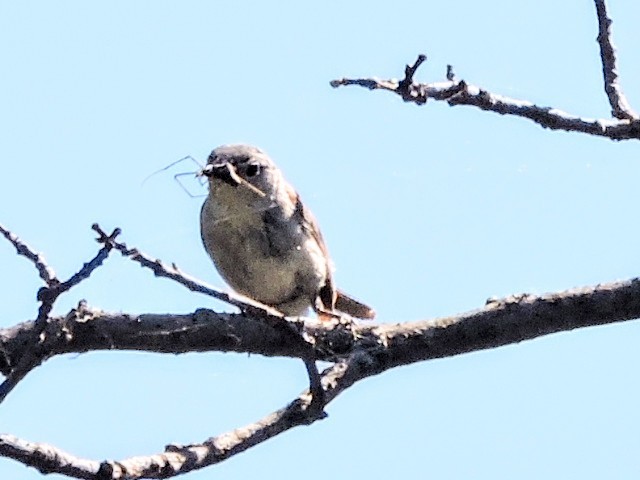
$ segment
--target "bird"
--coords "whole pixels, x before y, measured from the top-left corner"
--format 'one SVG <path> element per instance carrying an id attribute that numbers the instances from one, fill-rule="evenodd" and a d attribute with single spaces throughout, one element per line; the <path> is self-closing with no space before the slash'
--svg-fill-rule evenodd
<path id="1" fill-rule="evenodd" d="M 216 147 L 210 154 L 206 165 L 198 174 L 208 179 L 209 191 L 201 209 L 200 218 L 201 235 L 204 247 L 221 276 L 236 292 L 276 309 L 285 316 L 303 316 L 311 309 L 323 320 L 347 316 L 363 319 L 372 319 L 376 316 L 373 309 L 336 288 L 333 277 L 333 264 L 316 219 L 301 198 L 266 152 L 254 146 L 242 144 L 232 144 Z"/>

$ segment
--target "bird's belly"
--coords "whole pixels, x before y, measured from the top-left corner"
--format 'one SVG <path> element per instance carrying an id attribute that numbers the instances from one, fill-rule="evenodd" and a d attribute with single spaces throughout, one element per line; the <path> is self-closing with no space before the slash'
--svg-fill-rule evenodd
<path id="1" fill-rule="evenodd" d="M 253 228 L 246 225 L 235 225 L 230 221 L 222 231 L 222 226 L 209 233 L 210 242 L 216 245 L 207 248 L 220 274 L 233 289 L 260 302 L 271 305 L 277 305 L 302 296 L 309 298 L 309 303 L 326 280 L 327 266 L 321 251 L 314 239 L 306 235 L 301 231 L 288 231 L 285 240 L 275 248 L 270 244 L 268 236 L 262 228 Z"/>

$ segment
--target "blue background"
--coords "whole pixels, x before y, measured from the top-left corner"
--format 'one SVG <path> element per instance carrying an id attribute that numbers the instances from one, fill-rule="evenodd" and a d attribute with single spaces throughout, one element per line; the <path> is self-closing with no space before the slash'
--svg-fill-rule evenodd
<path id="1" fill-rule="evenodd" d="M 201 199 L 190 198 L 173 180 L 173 174 L 195 168 L 186 162 L 142 182 L 151 173 L 188 154 L 203 161 L 219 143 L 254 143 L 268 151 L 316 214 L 337 267 L 337 284 L 377 308 L 380 322 L 401 322 L 457 313 L 482 306 L 486 298 L 523 292 L 540 293 L 633 277 L 640 274 L 637 213 L 640 161 L 638 141 L 617 142 L 578 134 L 544 130 L 529 121 L 436 102 L 418 108 L 391 94 L 352 87 L 333 90 L 328 81 L 344 76 L 402 77 L 403 67 L 423 51 L 430 58 L 416 76 L 419 81 L 443 81 L 447 62 L 453 65 L 458 76 L 491 91 L 588 117 L 610 116 L 602 84 L 594 4 L 587 0 L 520 2 L 506 1 L 408 2 L 125 2 L 3 2 L 0 6 L 0 140 L 3 168 L 0 177 L 0 221 L 44 254 L 61 278 L 67 278 L 97 251 L 91 224 L 123 228 L 122 240 L 215 285 L 224 286 L 200 244 L 198 222 Z M 188 475 L 191 480 L 263 478 L 294 479 L 416 477 L 456 479 L 637 478 L 640 473 L 639 353 L 640 325 L 630 322 L 559 334 L 512 346 L 399 368 L 356 385 L 328 407 L 329 418 L 310 427 L 295 429 L 217 466 Z M 144 353 L 102 352 L 56 357 L 30 374 L 0 407 L 0 430 L 95 459 L 116 459 L 159 452 L 165 444 L 196 442 L 258 419 L 288 402 L 307 385 L 300 361 L 233 354 L 160 355 Z M 64 314 L 81 299 L 107 311 L 187 313 L 201 307 L 234 310 L 209 298 L 188 291 L 115 254 L 91 278 L 59 301 L 55 313 Z M 10 326 L 36 316 L 37 272 L 7 243 L 0 242 L 0 326 Z M 622 83 L 632 104 L 640 109 L 639 2 L 609 1 Z M 40 474 L 9 459 L 0 459 L 1 478 L 38 480 Z"/>

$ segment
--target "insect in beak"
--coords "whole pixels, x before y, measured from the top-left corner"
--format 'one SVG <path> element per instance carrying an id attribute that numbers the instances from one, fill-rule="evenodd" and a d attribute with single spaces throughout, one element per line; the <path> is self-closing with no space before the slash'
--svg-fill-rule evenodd
<path id="1" fill-rule="evenodd" d="M 233 165 L 227 161 L 223 163 L 213 164 L 207 164 L 198 174 L 198 176 L 212 177 L 220 180 L 234 187 L 241 185 L 251 190 L 261 197 L 266 197 L 266 194 L 239 175 Z"/>

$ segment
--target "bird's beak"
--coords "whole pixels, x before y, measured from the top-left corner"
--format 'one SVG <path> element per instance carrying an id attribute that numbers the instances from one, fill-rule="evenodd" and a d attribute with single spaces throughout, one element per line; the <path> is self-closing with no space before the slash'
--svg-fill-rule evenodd
<path id="1" fill-rule="evenodd" d="M 232 165 L 227 162 L 223 163 L 213 164 L 208 164 L 200 171 L 198 175 L 218 179 L 234 187 L 240 185 L 242 182 Z"/>
<path id="2" fill-rule="evenodd" d="M 204 176 L 210 178 L 215 178 L 220 180 L 233 187 L 241 185 L 252 191 L 261 197 L 265 197 L 266 195 L 263 191 L 253 185 L 238 174 L 232 164 L 226 162 L 224 163 L 219 163 L 207 164 L 198 174 L 198 176 Z"/>

